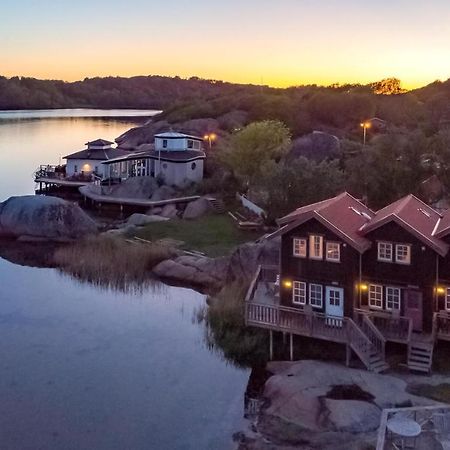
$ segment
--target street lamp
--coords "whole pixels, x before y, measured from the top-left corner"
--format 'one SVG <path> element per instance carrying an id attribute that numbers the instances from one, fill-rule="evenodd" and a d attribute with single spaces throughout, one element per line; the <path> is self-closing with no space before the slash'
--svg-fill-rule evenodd
<path id="1" fill-rule="evenodd" d="M 217 135 L 214 133 L 204 134 L 204 140 L 208 141 L 209 145 L 209 146 L 210 151 L 212 147 L 212 143 L 217 139 Z"/>
<path id="2" fill-rule="evenodd" d="M 366 138 L 367 128 L 368 130 L 371 126 L 371 123 L 369 122 L 362 122 L 361 124 L 360 122 L 360 127 L 364 128 L 363 129 L 363 146 L 365 146 L 366 142 Z"/>

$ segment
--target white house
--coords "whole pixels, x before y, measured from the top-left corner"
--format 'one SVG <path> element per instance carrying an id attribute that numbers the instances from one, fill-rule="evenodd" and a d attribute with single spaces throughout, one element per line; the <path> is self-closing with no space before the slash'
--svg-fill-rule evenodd
<path id="1" fill-rule="evenodd" d="M 204 161 L 206 156 L 202 149 L 203 138 L 174 132 L 168 132 L 155 135 L 154 144 L 149 149 L 106 161 L 102 163 L 106 168 L 105 176 L 109 178 L 118 178 L 125 179 L 130 177 L 145 176 L 160 178 L 166 185 L 183 186 L 203 180 Z"/>
<path id="2" fill-rule="evenodd" d="M 129 154 L 129 152 L 112 147 L 113 142 L 101 139 L 99 139 L 86 143 L 87 148 L 78 152 L 65 156 L 66 162 L 66 176 L 69 177 L 80 175 L 86 175 L 88 176 L 94 174 L 103 178 L 105 175 L 105 167 L 102 163 L 108 160 Z"/>

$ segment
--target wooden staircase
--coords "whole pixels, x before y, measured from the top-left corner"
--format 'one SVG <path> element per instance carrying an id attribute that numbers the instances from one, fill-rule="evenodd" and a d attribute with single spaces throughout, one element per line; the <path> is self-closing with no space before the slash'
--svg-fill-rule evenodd
<path id="1" fill-rule="evenodd" d="M 407 364 L 409 369 L 414 371 L 418 371 L 428 373 L 432 372 L 431 371 L 433 354 L 434 344 L 433 342 L 426 342 L 416 341 L 412 340 L 408 345 L 408 357 Z"/>
<path id="2" fill-rule="evenodd" d="M 222 200 L 214 198 L 208 198 L 208 200 L 214 212 L 218 214 L 222 214 L 226 212 L 226 209 L 224 204 Z"/>

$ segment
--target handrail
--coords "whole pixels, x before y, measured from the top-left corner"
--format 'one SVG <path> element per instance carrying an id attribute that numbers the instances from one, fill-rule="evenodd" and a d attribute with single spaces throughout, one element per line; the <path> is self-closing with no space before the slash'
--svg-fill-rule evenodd
<path id="1" fill-rule="evenodd" d="M 362 329 L 367 336 L 370 340 L 379 354 L 380 354 L 384 362 L 385 358 L 385 349 L 386 339 L 380 331 L 366 315 L 364 315 L 362 325 L 363 323 Z"/>
<path id="2" fill-rule="evenodd" d="M 444 336 L 450 339 L 450 314 L 445 311 L 440 311 L 433 314 L 433 337 L 438 338 Z"/>
<path id="3" fill-rule="evenodd" d="M 348 319 L 347 324 L 348 342 L 350 346 L 368 369 L 370 369 L 370 357 L 373 347 L 373 345 L 371 341 L 352 319 Z"/>
<path id="4" fill-rule="evenodd" d="M 248 289 L 245 299 L 246 303 L 250 301 L 250 300 L 253 296 L 255 291 L 255 289 L 257 286 L 258 280 L 260 276 L 262 267 L 263 266 L 259 265 L 255 274 Z"/>

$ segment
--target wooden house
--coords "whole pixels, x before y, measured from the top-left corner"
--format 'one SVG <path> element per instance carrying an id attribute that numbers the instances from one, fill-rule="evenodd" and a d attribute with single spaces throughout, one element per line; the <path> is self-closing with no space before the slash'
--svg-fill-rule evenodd
<path id="1" fill-rule="evenodd" d="M 450 339 L 450 329 L 446 311 L 450 309 L 450 213 L 442 216 L 413 195 L 406 196 L 375 213 L 347 192 L 333 198 L 297 209 L 278 221 L 280 228 L 268 238 L 281 237 L 280 265 L 270 268 L 259 268 L 246 297 L 246 318 L 247 324 L 284 332 L 342 343 L 346 345 L 348 358 L 353 351 L 370 370 L 382 371 L 388 367 L 385 361 L 385 343 L 391 341 L 408 345 L 408 367 L 418 370 L 430 370 L 435 339 Z"/>

